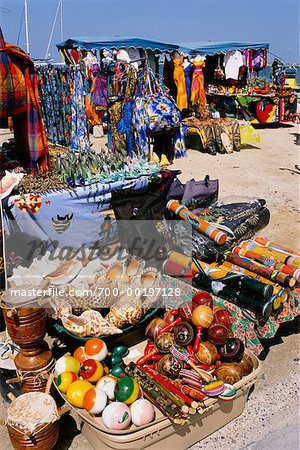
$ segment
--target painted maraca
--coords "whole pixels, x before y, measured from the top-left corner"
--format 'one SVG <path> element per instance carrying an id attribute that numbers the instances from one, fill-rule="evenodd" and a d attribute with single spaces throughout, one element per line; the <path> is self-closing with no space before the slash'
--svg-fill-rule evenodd
<path id="1" fill-rule="evenodd" d="M 171 332 L 166 332 L 162 334 L 157 334 L 153 347 L 147 345 L 146 349 L 149 348 L 149 350 L 142 357 L 137 360 L 137 365 L 142 365 L 154 357 L 159 353 L 161 353 L 165 354 L 169 352 L 169 348 L 174 344 L 175 340 L 174 336 Z"/>
<path id="2" fill-rule="evenodd" d="M 197 307 L 197 306 L 204 305 L 209 306 L 212 310 L 213 306 L 213 300 L 210 294 L 205 292 L 199 291 L 194 295 L 192 299 L 192 303 L 193 309 Z"/>
<path id="3" fill-rule="evenodd" d="M 244 353 L 244 354 L 241 360 L 238 364 L 242 369 L 243 376 L 249 375 L 252 371 L 254 366 L 253 362 L 251 358 L 248 354 Z"/>
<path id="4" fill-rule="evenodd" d="M 192 322 L 197 328 L 197 333 L 193 349 L 195 353 L 198 351 L 199 346 L 201 339 L 201 332 L 202 332 L 204 328 L 209 328 L 213 322 L 213 318 L 214 318 L 212 309 L 209 306 L 205 305 L 198 305 L 192 312 Z"/>
<path id="5" fill-rule="evenodd" d="M 179 314 L 183 321 L 191 322 L 192 320 L 192 313 L 193 309 L 192 302 L 190 301 L 185 302 L 181 303 L 178 310 Z"/>
<path id="6" fill-rule="evenodd" d="M 211 381 L 212 377 L 212 376 L 208 374 L 204 371 L 198 368 L 193 362 L 190 358 L 190 356 L 187 350 L 183 347 L 177 346 L 179 345 L 175 345 L 171 347 L 170 346 L 170 351 L 173 356 L 179 360 L 185 362 L 191 366 L 201 377 L 204 381 L 209 382 Z"/>
<path id="7" fill-rule="evenodd" d="M 216 348 L 212 343 L 207 341 L 208 342 L 200 342 L 198 350 L 195 356 L 200 363 L 205 364 L 209 366 L 215 363 L 217 358 L 218 353 Z"/>
<path id="8" fill-rule="evenodd" d="M 190 344 L 194 339 L 194 330 L 192 326 L 187 322 L 183 322 L 177 325 L 176 325 L 173 331 L 174 331 L 174 335 L 176 343 L 181 346 L 186 346 Z"/>
<path id="9" fill-rule="evenodd" d="M 172 355 L 168 354 L 169 355 L 165 355 L 157 362 L 156 367 L 156 369 L 160 374 L 168 377 L 172 379 L 176 379 L 178 376 L 183 367 L 183 362 L 177 359 Z"/>
<path id="10" fill-rule="evenodd" d="M 231 314 L 228 310 L 224 309 L 218 309 L 218 310 L 214 312 L 214 323 L 224 325 L 229 330 L 231 330 L 233 322 L 233 318 Z"/>
<path id="11" fill-rule="evenodd" d="M 225 383 L 234 384 L 242 379 L 242 370 L 238 363 L 222 363 L 216 370 L 215 374 L 217 378 L 217 379 L 221 380 Z"/>
<path id="12" fill-rule="evenodd" d="M 214 323 L 209 327 L 207 337 L 208 335 L 208 340 L 212 343 L 217 346 L 224 345 L 226 342 L 228 338 L 229 332 L 228 328 L 225 325 L 221 324 L 216 324 Z"/>
<path id="13" fill-rule="evenodd" d="M 154 341 L 157 335 L 159 330 L 164 326 L 166 325 L 166 321 L 158 317 L 157 317 L 153 319 L 152 319 L 150 323 L 148 324 L 146 328 L 145 333 L 146 338 L 152 341 Z"/>
<path id="14" fill-rule="evenodd" d="M 220 346 L 219 352 L 222 361 L 227 362 L 237 362 L 241 361 L 242 358 L 244 353 L 244 346 L 243 342 L 239 339 L 234 337 L 230 338 L 228 338 L 225 344 L 221 347 Z"/>

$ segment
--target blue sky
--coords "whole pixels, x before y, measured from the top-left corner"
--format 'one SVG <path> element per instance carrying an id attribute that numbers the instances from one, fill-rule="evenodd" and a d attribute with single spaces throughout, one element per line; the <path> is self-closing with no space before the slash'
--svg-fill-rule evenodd
<path id="1" fill-rule="evenodd" d="M 136 36 L 176 42 L 182 41 L 224 40 L 269 42 L 271 52 L 279 56 L 286 62 L 295 61 L 299 62 L 299 0 L 293 0 L 64 0 L 64 37 L 88 35 L 123 36 Z M 28 0 L 29 10 L 31 54 L 34 57 L 44 57 L 57 5 L 58 0 Z M 9 10 L 8 14 L 0 11 L 0 21 L 5 39 L 13 44 L 17 42 L 23 4 L 23 0 L 0 0 L 0 6 Z M 50 50 L 52 57 L 58 59 L 55 43 L 60 41 L 59 23 L 57 24 Z M 25 39 L 23 26 L 19 45 L 24 48 Z"/>

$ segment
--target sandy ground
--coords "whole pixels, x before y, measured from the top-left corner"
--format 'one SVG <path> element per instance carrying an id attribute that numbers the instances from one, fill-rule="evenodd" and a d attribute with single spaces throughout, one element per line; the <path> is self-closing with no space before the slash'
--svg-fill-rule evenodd
<path id="1" fill-rule="evenodd" d="M 294 169 L 299 162 L 299 146 L 295 146 L 295 134 L 297 130 L 295 126 L 260 130 L 263 141 L 259 146 L 244 148 L 240 153 L 212 156 L 189 150 L 188 157 L 176 161 L 172 168 L 182 169 L 181 181 L 185 181 L 191 178 L 202 179 L 208 173 L 212 179 L 218 178 L 220 182 L 220 191 L 219 195 L 221 199 L 232 195 L 265 198 L 271 213 L 270 225 L 261 233 L 270 239 L 295 248 L 299 248 L 299 175 L 280 168 Z M 282 326 L 274 339 L 265 343 L 266 348 L 262 355 L 264 372 L 258 381 L 248 400 L 243 414 L 226 426 L 191 448 L 193 450 L 203 449 L 208 450 L 295 450 L 299 448 L 299 400 L 298 396 L 299 378 L 299 339 L 297 334 L 299 322 L 295 321 Z M 91 450 L 90 445 L 79 430 L 73 417 L 66 415 L 62 421 L 61 434 L 55 450 Z M 3 449 L 12 449 L 5 427 L 0 427 L 0 436 Z M 2 403 L 0 410 L 0 417 L 4 417 L 5 411 Z M 9 135 L 0 137 L 1 143 Z M 98 147 L 100 144 L 99 139 L 94 145 Z"/>

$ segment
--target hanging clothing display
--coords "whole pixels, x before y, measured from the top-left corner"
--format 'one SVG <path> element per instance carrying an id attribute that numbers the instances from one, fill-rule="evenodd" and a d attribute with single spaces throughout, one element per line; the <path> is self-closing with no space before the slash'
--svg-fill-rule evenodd
<path id="1" fill-rule="evenodd" d="M 77 150 L 87 150 L 90 148 L 87 131 L 87 127 L 86 112 L 83 83 L 83 78 L 80 69 L 75 69 L 73 73 L 73 89 L 71 102 L 72 120 L 72 131 L 71 148 Z"/>
<path id="2" fill-rule="evenodd" d="M 168 60 L 166 56 L 165 59 L 163 69 L 163 77 L 164 85 L 169 89 L 169 93 L 176 101 L 177 93 L 177 88 L 174 79 L 174 64 L 173 60 Z"/>
<path id="3" fill-rule="evenodd" d="M 33 62 L 21 49 L 5 42 L 0 28 L 0 118 L 13 117 L 15 140 L 15 146 L 18 160 L 24 167 L 29 168 L 35 173 L 39 170 L 46 171 L 49 166 L 49 151 L 42 118 L 37 78 Z"/>
<path id="4" fill-rule="evenodd" d="M 91 99 L 91 104 L 96 106 L 100 109 L 106 110 L 107 108 L 107 77 L 101 74 L 100 69 L 98 65 L 94 65 L 92 68 L 92 76 Z"/>
<path id="5" fill-rule="evenodd" d="M 198 104 L 202 106 L 202 107 L 206 107 L 207 102 L 206 101 L 206 96 L 205 92 L 204 81 L 203 68 L 205 64 L 205 59 L 201 58 L 203 59 L 198 60 L 197 57 L 196 58 L 192 60 L 192 61 L 194 68 L 192 83 L 191 92 L 191 104 L 193 105 Z"/>
<path id="6" fill-rule="evenodd" d="M 176 57 L 173 57 L 174 69 L 174 79 L 177 89 L 177 93 L 176 102 L 180 110 L 184 109 L 188 107 L 187 92 L 186 87 L 185 74 L 183 66 L 183 56 L 181 55 L 178 60 Z"/>
<path id="7" fill-rule="evenodd" d="M 240 67 L 244 65 L 243 61 L 243 57 L 241 52 L 237 50 L 238 51 L 230 51 L 225 54 L 224 59 L 225 71 L 225 75 L 226 79 L 229 79 L 238 80 L 239 76 Z"/>
<path id="8" fill-rule="evenodd" d="M 184 72 L 186 88 L 187 98 L 188 103 L 188 107 L 190 107 L 191 93 L 191 81 L 192 77 L 193 65 L 190 63 L 188 63 L 184 68 Z"/>

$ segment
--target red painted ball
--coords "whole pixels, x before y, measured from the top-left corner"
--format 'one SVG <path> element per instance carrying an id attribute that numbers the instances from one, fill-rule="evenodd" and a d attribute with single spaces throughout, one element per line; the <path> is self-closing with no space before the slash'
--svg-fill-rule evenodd
<path id="1" fill-rule="evenodd" d="M 208 293 L 199 291 L 193 296 L 192 301 L 193 308 L 194 308 L 201 305 L 206 305 L 210 307 L 211 308 L 213 308 L 213 300 L 210 294 Z"/>
<path id="2" fill-rule="evenodd" d="M 221 324 L 212 324 L 208 330 L 208 340 L 212 343 L 217 346 L 225 344 L 228 338 L 229 331 L 227 327 L 225 325 Z"/>
<path id="3" fill-rule="evenodd" d="M 180 316 L 184 321 L 191 322 L 192 318 L 192 314 L 193 308 L 191 300 L 186 302 L 183 302 L 179 307 L 179 314 Z"/>
<path id="4" fill-rule="evenodd" d="M 214 312 L 214 323 L 219 324 L 223 324 L 229 330 L 231 330 L 233 322 L 233 318 L 231 314 L 228 310 L 224 309 L 220 309 Z"/>

